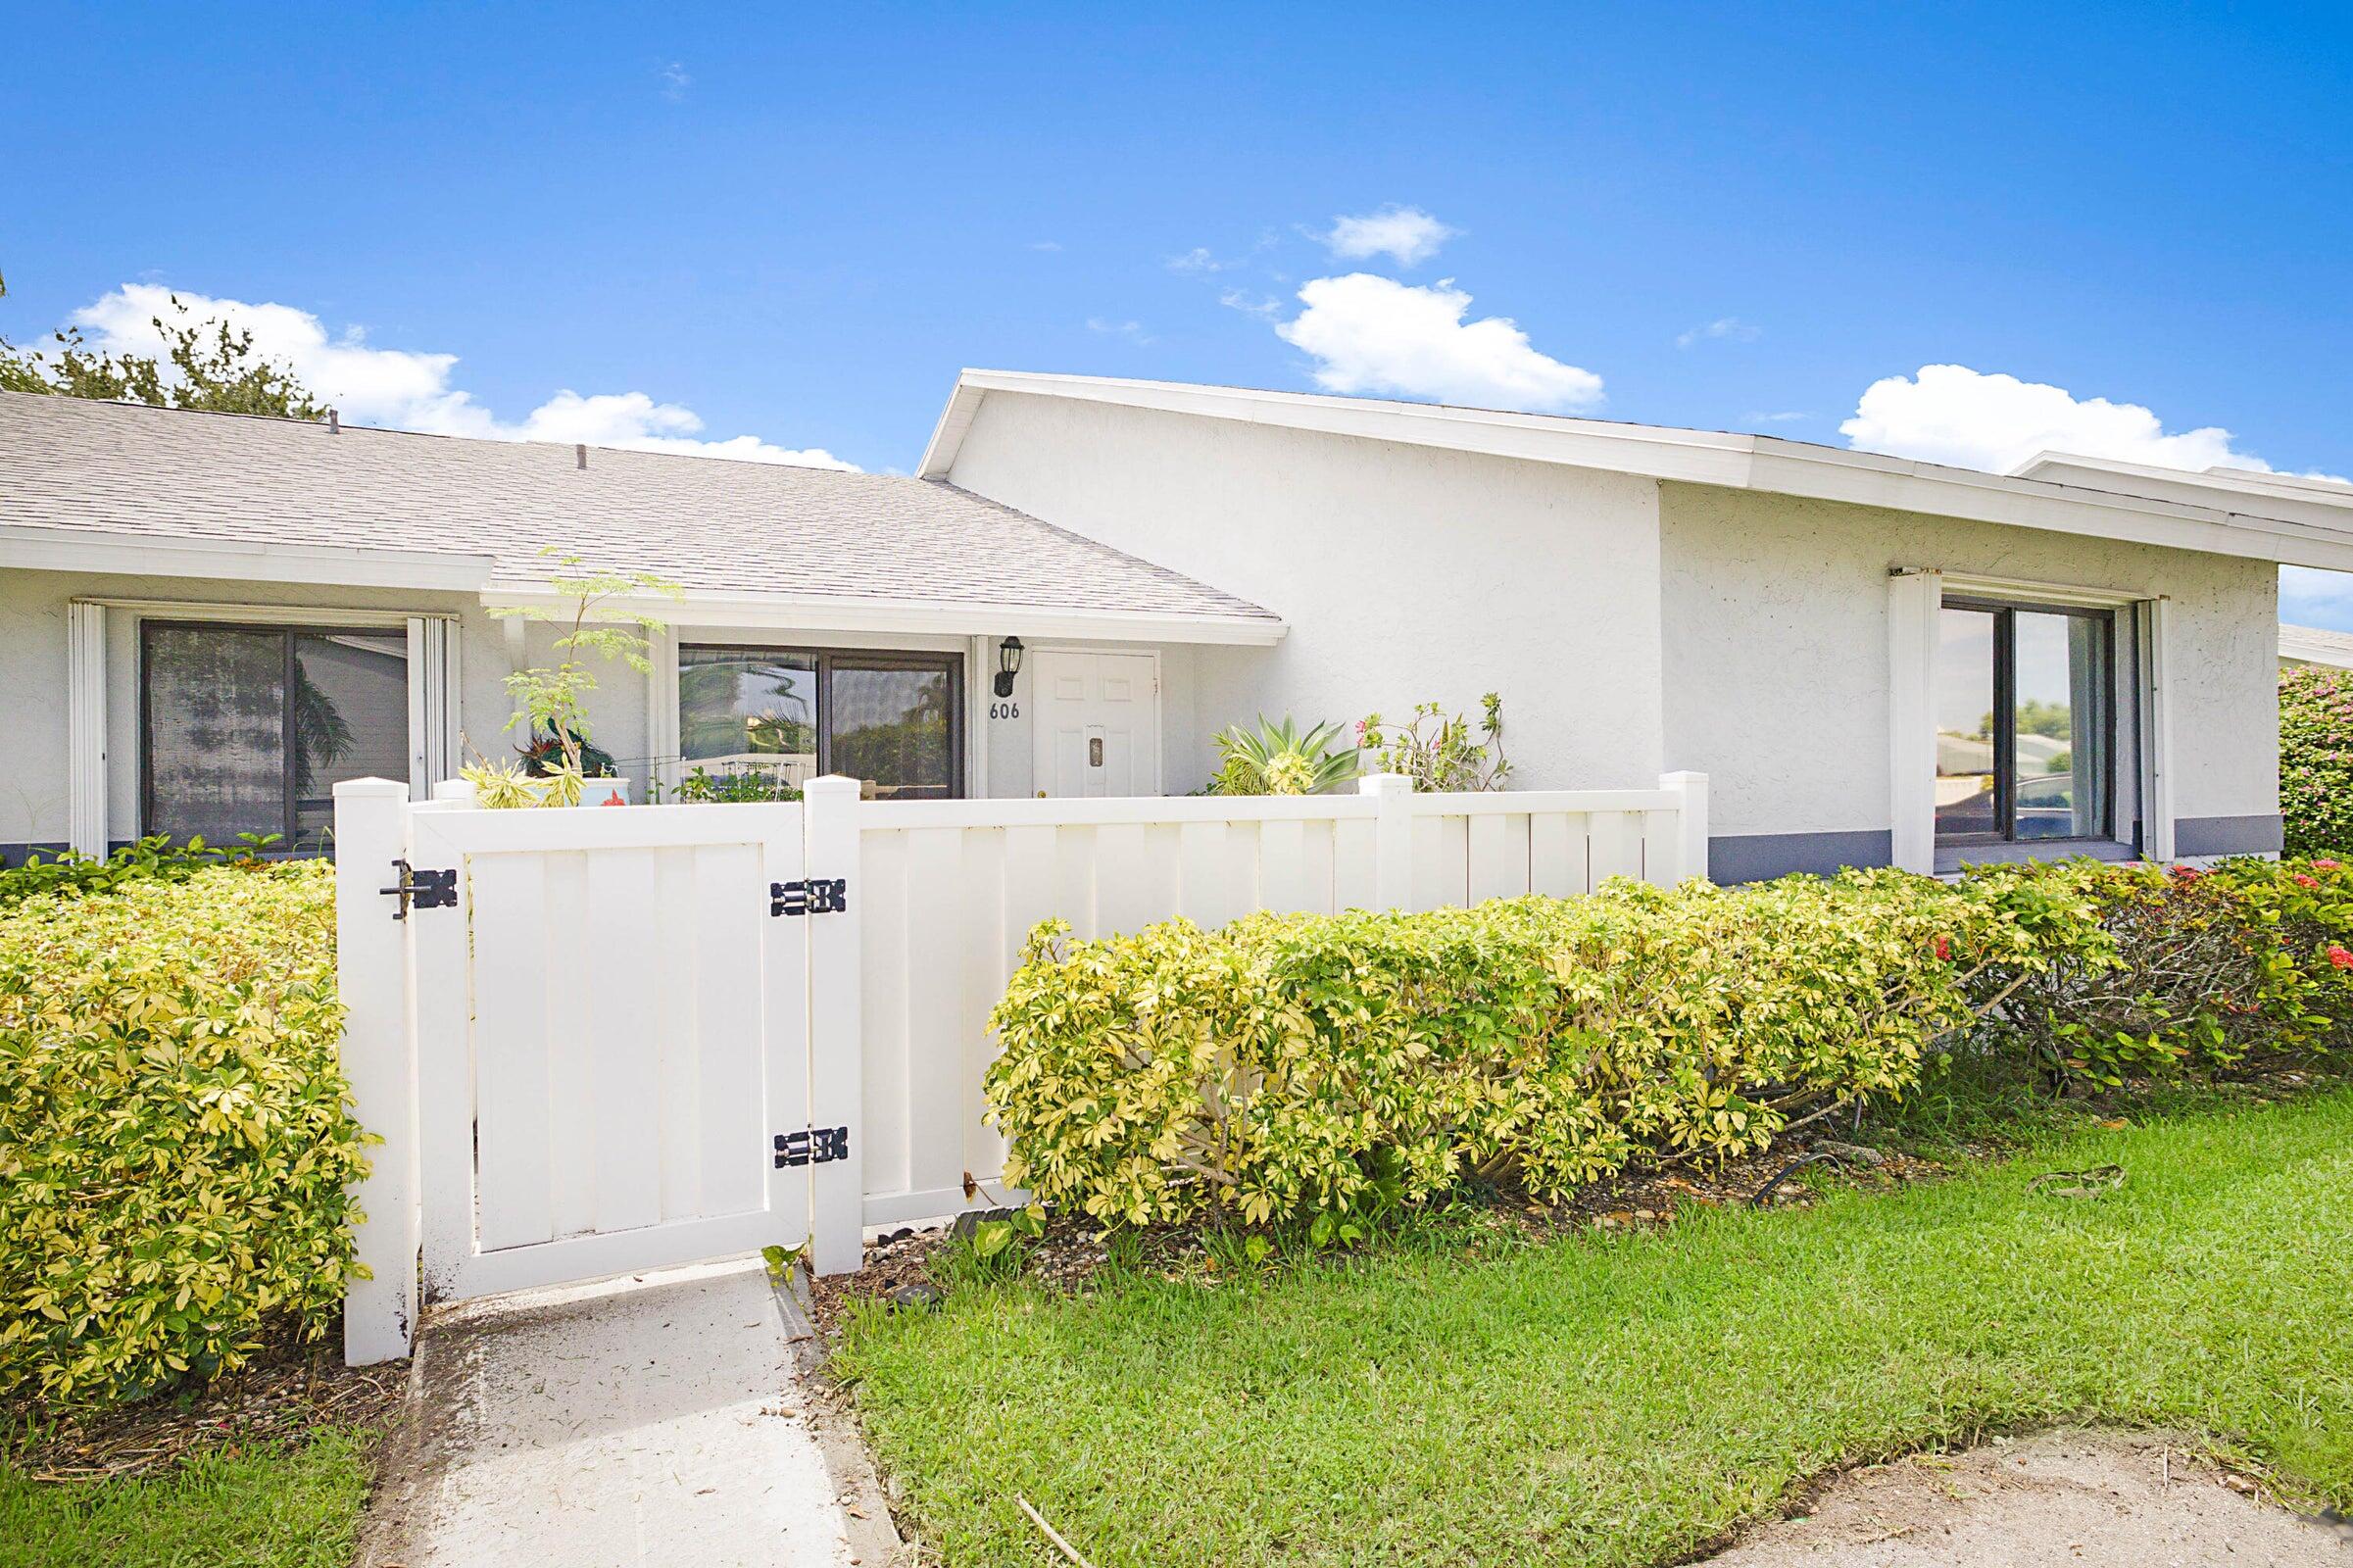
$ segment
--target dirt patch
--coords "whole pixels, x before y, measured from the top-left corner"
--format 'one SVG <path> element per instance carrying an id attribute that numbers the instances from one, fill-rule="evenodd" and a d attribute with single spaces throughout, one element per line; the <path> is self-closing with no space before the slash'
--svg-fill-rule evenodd
<path id="1" fill-rule="evenodd" d="M 178 1394 L 162 1395 L 128 1407 L 102 1410 L 11 1412 L 28 1439 L 7 1455 L 31 1480 L 66 1483 L 136 1476 L 169 1467 L 204 1450 L 266 1442 L 298 1442 L 314 1429 L 328 1426 L 383 1430 L 402 1403 L 407 1374 L 405 1363 L 355 1369 L 342 1365 L 339 1336 L 306 1346 L 282 1345 L 267 1349 L 240 1371 Z"/>
<path id="2" fill-rule="evenodd" d="M 1842 1473 L 1817 1488 L 1794 1514 L 1751 1531 L 1734 1546 L 1704 1559 L 1706 1568 L 2250 1568 L 2258 1563 L 2289 1568 L 2344 1568 L 2353 1562 L 2353 1529 L 2299 1516 L 2267 1497 L 2257 1483 L 2215 1467 L 2184 1442 L 2165 1436 L 2061 1431 L 1994 1443 L 1954 1455 L 1926 1455 Z"/>

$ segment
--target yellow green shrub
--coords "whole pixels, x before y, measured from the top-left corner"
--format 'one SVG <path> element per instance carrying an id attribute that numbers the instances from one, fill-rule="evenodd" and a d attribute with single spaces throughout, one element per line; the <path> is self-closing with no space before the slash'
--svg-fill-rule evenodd
<path id="1" fill-rule="evenodd" d="M 345 1186 L 365 1168 L 337 1054 L 343 1012 L 334 988 L 333 887 L 322 864 L 203 870 L 184 881 L 136 881 L 105 894 L 28 899 L 0 914 L 0 1396 L 30 1391 L 50 1399 L 131 1397 L 187 1376 L 237 1366 L 279 1324 L 315 1338 L 333 1319 L 354 1265 Z"/>
<path id="2" fill-rule="evenodd" d="M 1428 1198 L 1476 1176 L 1506 1177 L 1547 1197 L 1618 1168 L 1638 1153 L 1707 1158 L 1758 1150 L 1789 1122 L 1873 1095 L 1899 1096 L 1917 1082 L 1925 1054 L 2000 999 L 1991 977 L 2040 968 L 2054 953 L 2099 940 L 2091 901 L 2063 891 L 1996 884 L 1958 889 L 1893 871 L 1721 890 L 1695 883 L 1672 892 L 1623 883 L 1586 900 L 1528 898 L 1416 914 L 1250 915 L 1214 933 L 1175 920 L 1122 938 L 1074 942 L 1056 921 L 1040 926 L 993 1019 L 1004 1049 L 986 1078 L 992 1117 L 1010 1140 L 1006 1181 L 1104 1220 L 1139 1224 L 1225 1216 L 1251 1224 Z"/>

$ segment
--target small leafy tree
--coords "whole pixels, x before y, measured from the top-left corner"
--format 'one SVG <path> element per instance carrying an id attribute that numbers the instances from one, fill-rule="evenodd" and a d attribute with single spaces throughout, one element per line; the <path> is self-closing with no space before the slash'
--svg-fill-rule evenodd
<path id="1" fill-rule="evenodd" d="M 1401 774 L 1411 779 L 1415 792 L 1465 792 L 1501 790 L 1512 768 L 1503 751 L 1499 696 L 1491 692 L 1482 698 L 1482 712 L 1475 736 L 1472 723 L 1461 714 L 1447 715 L 1437 702 L 1417 706 L 1410 724 L 1387 726 L 1379 712 L 1369 714 L 1357 724 L 1358 747 L 1374 756 L 1374 771 Z"/>
<path id="2" fill-rule="evenodd" d="M 565 628 L 552 646 L 562 662 L 553 667 L 536 666 L 509 674 L 505 683 L 517 706 L 506 728 L 527 725 L 530 737 L 545 734 L 553 739 L 561 760 L 550 773 L 570 783 L 575 799 L 590 729 L 585 705 L 598 680 L 585 655 L 622 662 L 642 675 L 652 674 L 649 634 L 663 630 L 664 621 L 641 612 L 613 605 L 613 601 L 651 592 L 677 599 L 684 589 L 653 574 L 586 571 L 579 556 L 560 555 L 552 547 L 542 553 L 554 558 L 557 569 L 550 579 L 552 589 L 571 603 L 568 615 L 538 606 L 498 609 L 494 614 L 555 623 Z"/>
<path id="3" fill-rule="evenodd" d="M 329 412 L 287 368 L 257 352 L 251 329 L 233 330 L 225 320 L 199 318 L 175 295 L 171 297 L 174 317 L 150 318 L 167 343 L 164 360 L 126 353 L 111 355 L 90 347 L 77 326 L 53 333 L 55 348 L 43 355 L 21 351 L 0 339 L 0 390 L 138 403 L 152 406 L 316 420 Z"/>

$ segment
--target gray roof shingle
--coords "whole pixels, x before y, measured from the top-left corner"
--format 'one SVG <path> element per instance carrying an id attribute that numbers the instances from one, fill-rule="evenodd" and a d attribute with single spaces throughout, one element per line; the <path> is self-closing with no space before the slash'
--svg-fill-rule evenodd
<path id="1" fill-rule="evenodd" d="M 160 544 L 201 540 L 447 552 L 494 558 L 493 582 L 518 586 L 546 580 L 545 546 L 583 557 L 593 569 L 654 572 L 697 592 L 915 601 L 1278 622 L 1270 611 L 941 481 L 593 447 L 582 470 L 570 446 L 447 437 L 269 418 L 175 411 L 29 394 L 0 393 L 0 523 L 152 538 Z"/>

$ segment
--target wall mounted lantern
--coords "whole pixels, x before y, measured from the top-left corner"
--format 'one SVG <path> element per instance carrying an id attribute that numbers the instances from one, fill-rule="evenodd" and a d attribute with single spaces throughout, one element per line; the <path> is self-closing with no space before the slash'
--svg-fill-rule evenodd
<path id="1" fill-rule="evenodd" d="M 1000 699 L 1010 698 L 1013 693 L 1015 676 L 1020 668 L 1023 653 L 1023 645 L 1017 637 L 1007 636 L 1001 644 L 999 652 L 999 664 L 994 683 L 994 695 Z"/>

